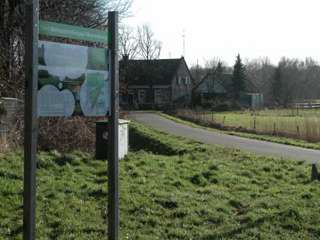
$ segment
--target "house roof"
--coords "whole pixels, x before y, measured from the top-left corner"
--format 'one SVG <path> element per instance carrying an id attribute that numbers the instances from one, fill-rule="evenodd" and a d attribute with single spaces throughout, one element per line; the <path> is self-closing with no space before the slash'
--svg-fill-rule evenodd
<path id="1" fill-rule="evenodd" d="M 232 84 L 232 74 L 226 73 L 222 73 L 219 79 L 215 79 L 214 90 L 215 93 L 226 93 L 231 90 Z M 204 88 L 208 87 L 205 85 L 207 81 L 209 85 L 211 81 L 208 82 L 209 79 L 210 81 L 213 77 L 213 73 L 208 73 L 195 87 L 194 89 L 200 91 Z"/>
<path id="2" fill-rule="evenodd" d="M 130 85 L 147 85 L 151 84 L 164 85 L 170 85 L 173 78 L 177 72 L 177 71 L 182 61 L 185 63 L 184 57 L 179 59 L 168 59 L 146 60 L 120 60 L 120 73 L 121 79 L 125 81 Z"/>
<path id="3" fill-rule="evenodd" d="M 226 93 L 232 91 L 232 74 L 230 73 L 223 73 L 220 78 L 215 80 L 214 91 L 216 93 Z M 247 79 L 245 81 L 245 92 L 255 93 L 259 93 L 260 92 L 256 85 L 251 81 Z M 208 73 L 195 87 L 194 89 L 199 91 L 206 82 L 207 81 L 212 79 L 214 73 Z"/>

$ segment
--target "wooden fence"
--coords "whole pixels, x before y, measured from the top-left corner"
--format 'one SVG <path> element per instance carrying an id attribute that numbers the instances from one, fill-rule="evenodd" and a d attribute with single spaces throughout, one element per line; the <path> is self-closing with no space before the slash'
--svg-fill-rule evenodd
<path id="1" fill-rule="evenodd" d="M 320 109 L 320 101 L 318 100 L 300 100 L 302 101 L 297 101 L 292 103 L 292 107 L 302 109 Z"/>

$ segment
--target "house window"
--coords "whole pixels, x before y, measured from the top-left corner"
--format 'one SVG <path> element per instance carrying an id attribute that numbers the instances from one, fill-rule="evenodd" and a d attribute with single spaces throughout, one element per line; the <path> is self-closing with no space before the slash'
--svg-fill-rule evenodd
<path id="1" fill-rule="evenodd" d="M 162 91 L 160 89 L 156 89 L 155 92 L 155 103 L 158 104 L 162 103 L 163 97 L 162 98 L 163 94 Z"/>
<path id="2" fill-rule="evenodd" d="M 155 92 L 155 96 L 159 97 L 160 96 L 162 95 L 162 91 L 160 89 L 156 89 Z"/>
<path id="3" fill-rule="evenodd" d="M 146 91 L 144 90 L 139 90 L 138 93 L 138 99 L 139 103 L 145 103 L 146 101 Z"/>
<path id="4" fill-rule="evenodd" d="M 180 85 L 184 84 L 187 85 L 191 85 L 191 80 L 190 76 L 183 76 L 185 77 L 178 76 L 177 79 L 177 84 Z"/>
<path id="5" fill-rule="evenodd" d="M 186 76 L 185 79 L 185 84 L 188 85 L 189 83 L 188 76 Z"/>

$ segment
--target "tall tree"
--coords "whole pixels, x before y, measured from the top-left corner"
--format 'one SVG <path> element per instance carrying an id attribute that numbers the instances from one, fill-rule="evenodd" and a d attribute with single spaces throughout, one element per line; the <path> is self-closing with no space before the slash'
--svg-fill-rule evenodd
<path id="1" fill-rule="evenodd" d="M 237 55 L 236 61 L 234 66 L 232 79 L 233 87 L 233 94 L 234 100 L 239 100 L 240 96 L 240 93 L 244 91 L 245 89 L 245 77 L 246 79 L 245 71 L 245 67 L 241 59 L 240 54 Z"/>
<path id="2" fill-rule="evenodd" d="M 5 95 L 9 95 L 10 92 L 12 97 L 19 95 L 19 87 L 20 89 L 24 86 L 22 81 L 18 79 L 12 80 L 18 76 L 22 73 L 22 66 L 21 57 L 23 53 L 23 49 L 21 46 L 23 42 L 23 20 L 24 13 L 22 8 L 24 1 L 20 0 L 12 1 L 6 0 L 2 0 L 0 4 L 0 97 Z"/>
<path id="3" fill-rule="evenodd" d="M 144 26 L 138 28 L 138 40 L 139 54 L 142 59 L 150 60 L 153 59 L 158 59 L 160 56 L 162 47 L 162 43 L 159 41 L 155 39 L 154 33 L 149 25 L 142 25 Z"/>
<path id="4" fill-rule="evenodd" d="M 281 105 L 287 107 L 293 100 L 301 98 L 300 97 L 300 92 L 303 91 L 305 83 L 305 79 L 303 75 L 304 75 L 305 69 L 304 62 L 298 61 L 300 60 L 294 59 L 282 58 L 278 65 L 279 70 L 280 68 L 281 89 L 281 93 L 280 98 L 279 100 Z M 310 94 L 310 89 L 307 89 L 308 94 Z"/>
<path id="5" fill-rule="evenodd" d="M 279 65 L 275 70 L 271 88 L 272 88 L 272 93 L 274 101 L 277 105 L 280 105 L 282 101 L 283 91 L 283 85 L 281 73 L 281 68 Z"/>

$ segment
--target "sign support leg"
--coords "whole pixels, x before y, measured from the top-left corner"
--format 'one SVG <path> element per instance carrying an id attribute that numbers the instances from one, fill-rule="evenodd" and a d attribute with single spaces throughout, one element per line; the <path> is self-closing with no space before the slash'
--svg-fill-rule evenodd
<path id="1" fill-rule="evenodd" d="M 109 185 L 108 192 L 109 190 L 108 198 L 108 240 L 119 240 L 119 162 L 118 151 L 119 153 L 118 144 L 118 137 L 119 103 L 119 74 L 118 51 L 118 12 L 109 12 L 108 17 L 108 23 L 111 36 L 110 47 L 110 52 L 111 90 L 111 110 L 110 129 L 110 133 L 109 137 L 110 143 L 109 147 L 110 151 L 108 166 L 108 187 Z"/>
<path id="2" fill-rule="evenodd" d="M 25 67 L 26 86 L 25 91 L 25 110 L 24 121 L 25 125 L 24 146 L 24 181 L 23 204 L 23 240 L 35 240 L 35 230 L 36 222 L 35 224 L 36 206 L 36 164 L 37 142 L 38 127 L 37 110 L 37 99 L 38 77 L 38 34 L 39 12 L 39 0 L 34 0 L 26 6 L 26 22 Z"/>

